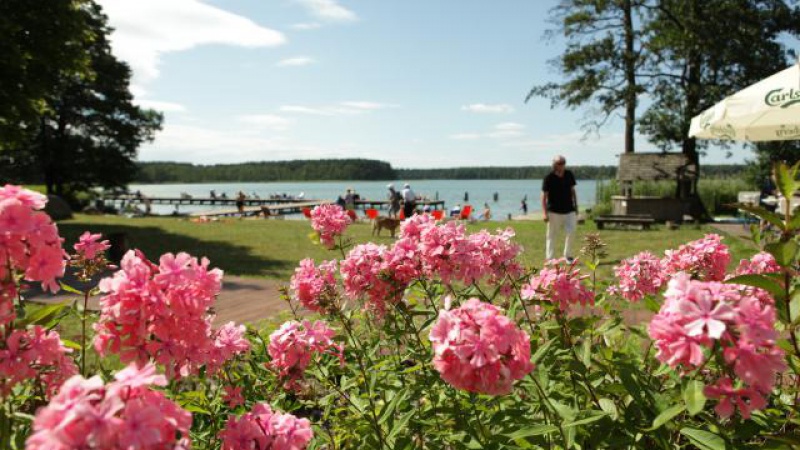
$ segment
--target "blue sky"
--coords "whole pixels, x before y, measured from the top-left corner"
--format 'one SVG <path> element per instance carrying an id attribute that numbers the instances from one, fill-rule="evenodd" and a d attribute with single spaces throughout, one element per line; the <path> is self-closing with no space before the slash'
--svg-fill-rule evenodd
<path id="1" fill-rule="evenodd" d="M 100 0 L 116 30 L 112 36 L 113 51 L 134 69 L 132 88 L 138 103 L 164 111 L 164 130 L 140 150 L 140 160 L 179 161 L 206 164 L 269 160 L 361 157 L 387 161 L 398 167 L 508 166 L 548 164 L 554 154 L 566 154 L 569 164 L 614 164 L 622 146 L 622 120 L 613 121 L 598 134 L 585 140 L 579 124 L 587 111 L 550 110 L 548 100 L 523 101 L 532 85 L 559 79 L 547 63 L 563 49 L 563 41 L 546 41 L 548 11 L 557 0 L 112 0 Z M 711 150 L 704 163 L 741 163 L 751 152 L 736 147 L 733 158 L 726 159 L 723 150 Z M 655 150 L 642 138 L 638 138 L 637 151 Z"/>

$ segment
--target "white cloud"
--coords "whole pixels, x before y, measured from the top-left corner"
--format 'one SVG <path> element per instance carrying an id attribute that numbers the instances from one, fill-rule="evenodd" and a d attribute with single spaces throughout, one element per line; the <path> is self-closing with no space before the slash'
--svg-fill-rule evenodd
<path id="1" fill-rule="evenodd" d="M 367 101 L 347 101 L 345 102 L 341 102 L 340 104 L 346 107 L 357 109 L 368 110 L 374 110 L 390 108 L 395 108 L 400 105 L 382 103 Z"/>
<path id="2" fill-rule="evenodd" d="M 336 22 L 352 22 L 358 20 L 357 15 L 352 11 L 342 6 L 335 0 L 295 0 L 304 7 L 314 16 L 321 20 Z"/>
<path id="3" fill-rule="evenodd" d="M 137 84 L 158 78 L 160 57 L 165 53 L 183 51 L 202 45 L 221 44 L 252 48 L 276 46 L 287 42 L 282 33 L 259 25 L 247 18 L 195 0 L 97 0 L 109 18 L 110 25 L 115 29 L 111 36 L 112 47 L 116 56 L 130 64 Z"/>
<path id="4" fill-rule="evenodd" d="M 449 135 L 450 139 L 459 140 L 475 140 L 479 139 L 483 136 L 482 135 L 478 133 L 459 133 L 457 134 Z"/>
<path id="5" fill-rule="evenodd" d="M 396 108 L 398 105 L 367 101 L 345 101 L 335 105 L 308 106 L 300 105 L 284 105 L 279 107 L 279 111 L 289 113 L 326 116 L 344 116 L 362 114 L 377 110 L 389 108 Z"/>
<path id="6" fill-rule="evenodd" d="M 495 129 L 501 131 L 518 131 L 522 130 L 526 128 L 526 126 L 522 124 L 513 122 L 506 122 L 504 123 L 500 123 L 494 126 Z"/>
<path id="7" fill-rule="evenodd" d="M 308 30 L 312 30 L 317 29 L 322 27 L 322 24 L 321 24 L 317 22 L 308 22 L 306 23 L 299 23 L 293 24 L 290 26 L 292 29 L 305 31 Z"/>
<path id="8" fill-rule="evenodd" d="M 302 56 L 296 57 L 284 59 L 279 61 L 276 65 L 278 67 L 287 67 L 304 66 L 312 64 L 316 62 L 315 60 L 309 57 Z"/>
<path id="9" fill-rule="evenodd" d="M 264 133 L 264 130 L 220 126 L 216 128 L 208 126 L 181 124 L 166 122 L 163 131 L 158 133 L 154 142 L 143 145 L 139 153 L 141 161 L 183 161 L 206 164 L 277 160 L 335 158 L 351 157 L 351 149 L 336 145 L 325 147 L 300 143 L 282 136 Z"/>
<path id="10" fill-rule="evenodd" d="M 243 115 L 238 117 L 238 121 L 248 124 L 255 125 L 259 127 L 277 131 L 285 130 L 291 126 L 294 121 L 277 115 L 269 114 L 260 114 L 258 115 Z"/>
<path id="11" fill-rule="evenodd" d="M 509 113 L 514 112 L 514 108 L 510 105 L 506 104 L 489 104 L 477 103 L 475 104 L 465 105 L 461 107 L 461 110 L 476 113 L 492 113 L 496 114 L 501 113 Z"/>
<path id="12" fill-rule="evenodd" d="M 142 99 L 136 99 L 135 102 L 137 104 L 142 108 L 153 109 L 164 112 L 185 112 L 186 110 L 185 106 L 178 103 L 162 101 Z"/>

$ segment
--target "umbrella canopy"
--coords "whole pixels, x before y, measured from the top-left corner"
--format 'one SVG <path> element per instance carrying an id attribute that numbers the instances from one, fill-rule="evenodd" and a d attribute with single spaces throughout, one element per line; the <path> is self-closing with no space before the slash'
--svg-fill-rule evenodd
<path id="1" fill-rule="evenodd" d="M 796 140 L 800 139 L 800 62 L 744 89 L 726 98 L 692 119 L 688 136 L 704 139 L 713 139 L 747 141 L 767 141 Z"/>

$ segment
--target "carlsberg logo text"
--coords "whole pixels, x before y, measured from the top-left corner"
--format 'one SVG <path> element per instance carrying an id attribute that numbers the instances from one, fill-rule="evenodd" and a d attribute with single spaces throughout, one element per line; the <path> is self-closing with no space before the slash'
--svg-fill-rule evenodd
<path id="1" fill-rule="evenodd" d="M 768 92 L 765 98 L 765 103 L 769 106 L 778 106 L 785 108 L 793 104 L 800 102 L 800 90 L 792 88 L 785 90 L 782 87 Z"/>

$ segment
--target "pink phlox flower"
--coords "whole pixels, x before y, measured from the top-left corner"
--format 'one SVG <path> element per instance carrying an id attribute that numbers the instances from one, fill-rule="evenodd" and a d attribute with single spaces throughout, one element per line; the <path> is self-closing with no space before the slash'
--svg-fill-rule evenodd
<path id="1" fill-rule="evenodd" d="M 444 309 L 439 311 L 439 317 L 431 329 L 429 337 L 432 343 L 434 354 L 433 364 L 444 380 L 455 387 L 464 390 L 492 395 L 504 395 L 511 392 L 514 381 L 519 380 L 535 368 L 530 361 L 530 340 L 527 334 L 521 330 L 495 306 L 472 297 L 459 308 L 451 310 Z"/>
<path id="2" fill-rule="evenodd" d="M 401 299 L 407 283 L 395 280 L 387 269 L 391 260 L 387 259 L 391 257 L 386 246 L 369 243 L 355 246 L 341 263 L 340 268 L 345 294 L 352 299 L 365 299 L 365 308 L 380 317 L 386 312 L 386 303 L 396 303 Z"/>
<path id="3" fill-rule="evenodd" d="M 244 405 L 245 401 L 243 396 L 241 387 L 233 386 L 228 386 L 223 387 L 224 392 L 223 399 L 227 406 L 232 409 L 242 405 Z"/>
<path id="4" fill-rule="evenodd" d="M 287 380 L 287 386 L 292 388 L 298 380 L 302 378 L 305 370 L 315 356 L 326 354 L 335 355 L 342 363 L 344 362 L 343 347 L 339 344 L 335 343 L 333 339 L 335 332 L 327 326 L 325 322 L 319 321 L 312 323 L 308 321 L 299 322 L 295 321 L 290 321 L 285 323 L 277 330 L 270 335 L 269 339 L 268 352 L 272 360 L 269 365 L 278 371 L 279 375 Z"/>
<path id="5" fill-rule="evenodd" d="M 523 299 L 528 300 L 546 301 L 558 304 L 561 311 L 566 311 L 572 306 L 579 305 L 584 306 L 594 304 L 594 293 L 583 283 L 587 276 L 581 275 L 580 271 L 576 268 L 577 260 L 568 264 L 564 258 L 547 261 L 542 269 L 536 274 L 530 278 L 529 282 L 522 286 L 521 295 Z"/>
<path id="6" fill-rule="evenodd" d="M 730 254 L 727 246 L 721 243 L 722 237 L 715 234 L 709 234 L 703 238 L 680 246 L 677 250 L 666 250 L 662 263 L 665 274 L 669 276 L 679 272 L 685 272 L 702 281 L 724 281 L 726 268 L 730 260 Z"/>
<path id="7" fill-rule="evenodd" d="M 273 411 L 267 403 L 258 403 L 252 410 L 238 418 L 234 416 L 229 417 L 224 429 L 218 435 L 222 442 L 221 450 L 304 450 L 313 437 L 313 433 L 310 422 L 306 419 L 296 417 L 290 414 Z"/>
<path id="8" fill-rule="evenodd" d="M 618 285 L 609 288 L 610 292 L 632 302 L 636 302 L 648 295 L 656 294 L 666 282 L 660 259 L 649 252 L 645 251 L 623 261 L 618 265 L 614 267 L 615 275 L 618 281 Z"/>
<path id="9" fill-rule="evenodd" d="M 659 351 L 655 357 L 671 366 L 698 367 L 707 360 L 706 353 L 721 352 L 722 360 L 742 384 L 743 388 L 733 388 L 733 380 L 726 377 L 719 379 L 716 386 L 708 386 L 706 396 L 719 399 L 716 412 L 723 417 L 730 417 L 737 407 L 744 418 L 749 417 L 751 410 L 764 408 L 766 401 L 762 396 L 772 391 L 778 373 L 786 369 L 783 350 L 776 346 L 775 313 L 774 306 L 763 302 L 752 292 L 734 284 L 693 280 L 688 273 L 677 273 L 669 282 L 664 302 L 659 312 L 650 322 L 649 333 Z"/>
<path id="10" fill-rule="evenodd" d="M 337 269 L 337 264 L 336 260 L 326 261 L 317 266 L 312 259 L 306 258 L 300 262 L 291 279 L 290 288 L 293 298 L 298 301 L 306 308 L 315 312 L 324 312 L 330 302 L 336 291 L 336 281 L 335 276 Z"/>
<path id="11" fill-rule="evenodd" d="M 753 410 L 760 410 L 766 407 L 767 403 L 763 395 L 754 389 L 746 388 L 734 388 L 730 377 L 723 377 L 717 380 L 716 384 L 704 387 L 704 394 L 707 398 L 720 400 L 715 409 L 718 415 L 723 418 L 728 418 L 732 416 L 737 408 L 744 419 L 749 419 Z"/>
<path id="12" fill-rule="evenodd" d="M 22 188 L 23 187 L 7 184 L 0 188 L 0 202 L 11 199 L 15 200 L 29 208 L 35 210 L 40 210 L 44 208 L 47 202 L 47 197 L 44 195 L 37 192 Z"/>
<path id="13" fill-rule="evenodd" d="M 777 263 L 775 259 L 771 254 L 762 251 L 756 254 L 750 259 L 742 259 L 737 267 L 729 279 L 741 275 L 761 275 L 777 273 L 781 272 L 781 267 Z M 769 304 L 774 304 L 774 300 L 771 294 L 766 290 L 750 286 L 740 285 L 741 289 L 759 299 L 762 303 Z"/>
<path id="14" fill-rule="evenodd" d="M 86 230 L 79 238 L 79 241 L 73 246 L 76 252 L 84 258 L 89 260 L 93 259 L 98 255 L 111 247 L 108 240 L 101 241 L 102 235 L 98 233 L 97 234 L 93 234 Z"/>
<path id="15" fill-rule="evenodd" d="M 191 418 L 190 414 L 165 397 L 163 393 L 149 389 L 151 384 L 163 384 L 163 378 L 155 374 L 155 369 L 151 364 L 139 369 L 131 365 L 117 376 L 117 380 L 105 385 L 97 375 L 88 380 L 77 374 L 66 381 L 48 405 L 38 410 L 33 423 L 33 432 L 26 442 L 26 450 L 63 449 L 94 449 L 123 450 L 132 449 L 153 450 L 174 448 L 176 444 L 187 445 Z"/>
<path id="16" fill-rule="evenodd" d="M 27 330 L 19 329 L 12 330 L 5 341 L 4 348 L 0 348 L 0 397 L 4 396 L 17 384 L 30 381 L 44 386 L 48 396 L 53 395 L 59 386 L 67 379 L 78 372 L 77 367 L 69 356 L 72 350 L 65 347 L 56 331 L 49 331 L 38 325 Z"/>
<path id="17" fill-rule="evenodd" d="M 112 277 L 101 280 L 99 286 L 106 295 L 101 299 L 101 316 L 94 326 L 96 332 L 94 346 L 101 355 L 116 353 L 123 362 L 136 361 L 140 366 L 152 360 L 165 366 L 168 378 L 179 378 L 197 373 L 204 365 L 212 375 L 227 361 L 237 355 L 248 351 L 249 345 L 243 337 L 244 330 L 230 324 L 217 331 L 211 327 L 213 316 L 211 309 L 221 288 L 222 271 L 208 268 L 208 259 L 198 260 L 185 253 L 163 255 L 159 266 L 152 265 L 140 252 L 129 251 L 123 258 L 119 270 Z"/>
<path id="18" fill-rule="evenodd" d="M 323 245 L 328 248 L 333 248 L 335 244 L 334 238 L 343 234 L 347 227 L 352 221 L 344 209 L 338 205 L 334 204 L 322 204 L 314 208 L 311 212 L 311 223 L 312 227 L 318 234 Z"/>

